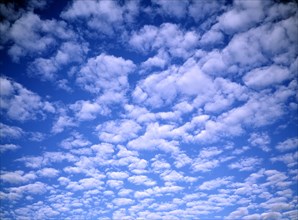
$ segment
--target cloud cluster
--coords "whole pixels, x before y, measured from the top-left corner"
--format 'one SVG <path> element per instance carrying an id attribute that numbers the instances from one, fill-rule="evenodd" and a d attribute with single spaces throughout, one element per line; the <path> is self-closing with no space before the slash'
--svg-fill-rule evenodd
<path id="1" fill-rule="evenodd" d="M 44 118 L 46 115 L 46 113 L 55 113 L 55 108 L 51 103 L 47 101 L 43 101 L 40 96 L 25 88 L 20 84 L 6 77 L 0 77 L 1 90 L 1 94 L 0 98 L 1 102 L 1 110 L 8 118 L 19 121 L 23 121 L 31 119 L 35 119 L 38 117 Z"/>
<path id="2" fill-rule="evenodd" d="M 0 44 L 5 64 L 0 77 L 0 150 L 1 162 L 0 219 L 210 219 L 297 219 L 297 174 L 298 166 L 297 111 L 298 107 L 297 82 L 298 54 L 297 47 L 297 3 L 269 1 L 210 1 L 206 2 L 182 0 L 164 1 L 105 1 L 101 0 L 73 1 L 65 5 L 53 2 L 31 0 L 23 4 L 1 3 Z"/>

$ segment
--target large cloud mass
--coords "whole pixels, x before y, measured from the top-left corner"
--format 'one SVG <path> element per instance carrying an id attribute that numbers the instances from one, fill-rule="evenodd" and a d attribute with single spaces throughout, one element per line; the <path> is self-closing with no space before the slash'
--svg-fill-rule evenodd
<path id="1" fill-rule="evenodd" d="M 298 18 L 296 1 L 253 0 L 215 1 L 168 0 L 158 1 L 114 1 L 96 0 L 63 2 L 30 0 L 25 2 L 0 3 L 0 47 L 1 51 L 0 102 L 0 152 L 1 160 L 0 219 L 298 219 L 297 188 L 298 151 L 297 122 Z"/>

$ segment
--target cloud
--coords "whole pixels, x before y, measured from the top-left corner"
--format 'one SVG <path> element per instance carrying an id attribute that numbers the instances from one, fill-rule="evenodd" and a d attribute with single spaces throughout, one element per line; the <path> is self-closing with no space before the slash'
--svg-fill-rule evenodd
<path id="1" fill-rule="evenodd" d="M 9 192 L 8 193 L 4 193 L 4 197 L 10 200 L 16 201 L 14 200 L 19 200 L 25 195 L 40 195 L 46 193 L 48 189 L 48 186 L 45 184 L 41 182 L 34 182 L 36 183 L 32 183 L 25 185 L 17 187 L 13 187 L 9 188 Z"/>
<path id="2" fill-rule="evenodd" d="M 223 33 L 219 30 L 214 29 L 214 30 L 212 29 L 210 30 L 203 35 L 200 40 L 200 43 L 204 45 L 218 45 L 223 44 L 224 37 Z"/>
<path id="3" fill-rule="evenodd" d="M 185 58 L 190 56 L 193 52 L 195 47 L 197 46 L 199 37 L 196 32 L 192 31 L 185 31 L 181 30 L 179 26 L 175 24 L 169 23 L 165 23 L 158 27 L 150 25 L 145 25 L 142 29 L 137 32 L 133 33 L 129 41 L 129 44 L 139 51 L 146 53 L 157 50 L 161 48 L 168 51 L 172 56 L 177 57 L 181 57 Z M 172 36 L 176 36 L 173 40 Z"/>
<path id="4" fill-rule="evenodd" d="M 77 126 L 77 122 L 76 124 L 73 119 L 66 115 L 63 114 L 59 116 L 53 124 L 52 129 L 52 131 L 54 134 L 63 132 L 66 127 L 75 127 Z"/>
<path id="5" fill-rule="evenodd" d="M 169 62 L 170 58 L 167 52 L 161 49 L 159 49 L 157 55 L 156 55 L 147 59 L 146 61 L 142 62 L 141 67 L 144 68 L 144 72 L 147 71 L 148 71 L 154 68 L 159 68 L 164 69 L 165 67 Z"/>
<path id="6" fill-rule="evenodd" d="M 217 178 L 213 180 L 203 182 L 198 188 L 201 190 L 211 190 L 221 187 L 223 185 L 228 185 L 230 183 L 231 177 L 228 177 L 224 178 Z"/>
<path id="7" fill-rule="evenodd" d="M 116 206 L 124 206 L 133 204 L 135 202 L 131 199 L 125 198 L 117 198 L 112 201 Z"/>
<path id="8" fill-rule="evenodd" d="M 94 178 L 84 178 L 77 181 L 67 181 L 67 179 L 60 179 L 60 181 L 65 182 L 67 184 L 66 189 L 68 189 L 74 191 L 78 191 L 92 189 L 99 187 L 100 189 L 100 187 L 103 183 L 102 181 Z"/>
<path id="9" fill-rule="evenodd" d="M 166 170 L 170 168 L 171 166 L 170 164 L 165 161 L 158 159 L 157 159 L 152 162 L 154 163 L 151 163 L 151 165 L 155 172 L 159 172 L 166 169 Z"/>
<path id="10" fill-rule="evenodd" d="M 25 165 L 27 167 L 37 169 L 35 168 L 39 168 L 43 166 L 47 166 L 53 163 L 55 163 L 65 161 L 72 162 L 76 161 L 76 157 L 69 153 L 58 152 L 52 151 L 53 152 L 48 151 L 50 152 L 46 152 L 42 155 L 38 156 L 25 156 L 17 159 L 16 162 L 23 162 Z"/>
<path id="11" fill-rule="evenodd" d="M 132 73 L 135 68 L 135 64 L 130 60 L 126 60 L 121 57 L 117 57 L 105 54 L 101 54 L 88 60 L 87 64 L 82 67 L 78 73 L 76 79 L 77 84 L 85 90 L 91 93 L 96 94 L 100 94 L 99 101 L 104 104 L 117 103 L 123 102 L 125 91 L 129 88 L 128 81 L 128 74 Z"/>
<path id="12" fill-rule="evenodd" d="M 99 115 L 106 115 L 110 113 L 109 109 L 108 109 L 104 106 L 101 105 L 95 101 L 96 102 L 94 102 L 87 100 L 79 100 L 69 106 L 69 108 L 75 112 L 75 114 L 76 118 L 80 121 L 86 121 L 94 119 Z"/>
<path id="13" fill-rule="evenodd" d="M 48 58 L 37 58 L 30 64 L 28 69 L 29 73 L 35 76 L 40 76 L 42 80 L 52 80 L 52 81 L 58 77 L 57 72 L 64 67 L 70 64 L 79 63 L 83 62 L 85 56 L 88 50 L 88 49 L 87 45 L 83 44 L 79 44 L 75 41 L 69 41 L 62 43 L 60 47 L 57 51 L 52 57 Z"/>
<path id="14" fill-rule="evenodd" d="M 16 150 L 20 148 L 20 146 L 13 144 L 1 144 L 0 147 L 0 153 L 3 153 L 7 151 L 12 151 Z"/>
<path id="15" fill-rule="evenodd" d="M 243 79 L 246 85 L 250 87 L 259 89 L 267 87 L 271 85 L 282 83 L 284 81 L 290 78 L 290 74 L 288 69 L 274 65 L 273 66 L 258 68 L 251 71 L 246 74 Z"/>
<path id="16" fill-rule="evenodd" d="M 207 141 L 211 142 L 217 140 L 219 136 L 225 136 L 226 133 L 233 136 L 237 136 L 242 135 L 244 131 L 242 126 L 246 125 L 258 127 L 261 127 L 265 125 L 269 125 L 273 123 L 278 119 L 285 113 L 284 104 L 293 94 L 289 89 L 288 93 L 284 93 L 283 88 L 279 88 L 276 92 L 272 94 L 265 92 L 264 93 L 252 94 L 247 102 L 241 106 L 232 109 L 219 116 L 216 120 L 208 120 L 205 124 L 205 129 L 200 131 L 195 138 L 201 141 Z M 291 82 L 288 86 L 291 87 Z M 283 93 L 285 95 L 280 95 Z"/>
<path id="17" fill-rule="evenodd" d="M 260 165 L 262 161 L 260 158 L 254 157 L 250 157 L 241 159 L 237 162 L 231 163 L 229 166 L 230 169 L 239 169 L 239 171 L 250 171 L 256 169 L 256 167 Z"/>
<path id="18" fill-rule="evenodd" d="M 112 179 L 126 179 L 130 176 L 125 172 L 109 172 L 108 174 L 107 172 L 107 176 Z"/>
<path id="19" fill-rule="evenodd" d="M 209 76 L 203 73 L 193 59 L 189 59 L 189 60 L 185 62 L 183 66 L 178 69 L 176 66 L 172 66 L 168 69 L 162 72 L 150 75 L 144 80 L 140 81 L 133 94 L 133 96 L 138 103 L 142 103 L 144 102 L 151 107 L 160 107 L 166 105 L 172 104 L 179 94 L 180 95 L 193 96 L 201 94 L 203 96 L 207 96 L 214 91 L 212 80 Z"/>
<path id="20" fill-rule="evenodd" d="M 269 136 L 267 135 L 269 134 L 263 133 L 260 134 L 256 133 L 252 133 L 249 139 L 248 140 L 251 144 L 252 146 L 256 146 L 260 148 L 264 151 L 267 152 L 271 150 L 268 146 L 269 145 L 271 141 Z"/>
<path id="21" fill-rule="evenodd" d="M 292 46 L 290 46 L 294 41 L 293 35 L 294 33 L 293 27 L 296 25 L 290 25 L 292 22 L 292 17 L 284 20 L 280 21 L 274 25 L 270 25 L 267 23 L 251 29 L 246 32 L 235 34 L 227 46 L 222 51 L 226 61 L 231 65 L 239 65 L 238 71 L 243 72 L 253 69 L 257 67 L 267 66 L 270 61 L 274 61 L 278 64 L 287 65 L 287 66 L 294 62 L 296 56 L 296 52 L 290 48 L 290 50 L 286 49 Z M 265 85 L 269 83 L 275 83 L 281 81 L 280 73 L 279 76 L 272 81 L 265 82 Z"/>
<path id="22" fill-rule="evenodd" d="M 93 150 L 96 152 L 100 153 L 101 155 L 110 154 L 114 152 L 114 146 L 111 144 L 107 143 L 104 143 L 100 144 L 92 145 L 91 148 Z"/>
<path id="23" fill-rule="evenodd" d="M 124 22 L 130 23 L 134 21 L 135 16 L 139 14 L 139 6 L 138 1 L 127 1 L 122 7 L 118 2 L 102 1 L 88 1 L 85 5 L 85 3 L 75 1 L 65 10 L 61 13 L 61 17 L 67 20 L 72 21 L 84 20 L 88 27 L 96 31 L 101 32 L 108 35 L 112 35 L 116 31 L 120 29 L 124 24 Z"/>
<path id="24" fill-rule="evenodd" d="M 165 14 L 169 16 L 176 17 L 181 19 L 181 18 L 185 17 L 185 16 L 187 12 L 189 2 L 185 0 L 180 1 L 176 0 L 170 1 L 172 2 L 164 1 L 158 1 L 154 0 L 153 3 L 158 5 L 160 7 L 161 11 L 160 13 L 163 15 Z"/>
<path id="25" fill-rule="evenodd" d="M 272 157 L 270 160 L 273 162 L 281 162 L 285 164 L 286 166 L 291 167 L 295 167 L 293 166 L 297 165 L 298 152 L 294 153 L 288 153 L 283 155 L 275 156 L 277 157 Z"/>
<path id="26" fill-rule="evenodd" d="M 143 135 L 136 138 L 128 142 L 127 146 L 130 148 L 138 150 L 154 150 L 159 149 L 168 152 L 174 152 L 178 150 L 177 146 L 176 145 L 177 142 L 173 140 L 169 141 L 165 140 L 169 137 L 173 137 L 173 135 L 171 131 L 173 127 L 170 125 L 160 125 L 157 123 L 152 123 L 147 126 L 146 131 Z"/>
<path id="27" fill-rule="evenodd" d="M 87 146 L 91 144 L 91 142 L 85 139 L 81 134 L 74 132 L 71 137 L 65 139 L 61 142 L 61 146 L 66 149 L 70 149 L 78 147 L 83 147 Z"/>
<path id="28" fill-rule="evenodd" d="M 156 185 L 156 182 L 147 177 L 148 176 L 142 175 L 137 175 L 133 176 L 130 176 L 128 179 L 128 181 L 136 185 L 140 185 L 151 186 Z"/>
<path id="29" fill-rule="evenodd" d="M 235 7 L 228 11 L 223 14 L 218 18 L 220 26 L 224 31 L 230 34 L 232 34 L 236 32 L 239 32 L 244 31 L 254 26 L 258 23 L 262 21 L 265 15 L 264 10 L 265 4 L 261 2 L 263 1 L 246 2 L 240 1 L 236 1 L 233 3 Z"/>
<path id="30" fill-rule="evenodd" d="M 56 169 L 52 168 L 44 168 L 40 170 L 36 173 L 39 175 L 43 177 L 52 178 L 56 177 L 59 173 L 60 172 Z"/>
<path id="31" fill-rule="evenodd" d="M 197 22 L 199 22 L 206 19 L 214 17 L 213 15 L 217 14 L 221 9 L 223 6 L 222 1 L 218 1 L 212 0 L 213 1 L 204 2 L 204 4 L 198 1 L 193 1 L 189 6 L 189 13 L 192 18 Z M 201 13 L 198 13 L 199 12 Z"/>
<path id="32" fill-rule="evenodd" d="M 36 175 L 33 173 L 29 173 L 25 174 L 23 171 L 19 170 L 20 171 L 8 172 L 2 172 L 1 176 L 1 180 L 4 182 L 6 182 L 12 184 L 20 184 L 28 182 L 32 180 L 36 179 Z"/>
<path id="33" fill-rule="evenodd" d="M 278 219 L 282 216 L 281 215 L 279 212 L 267 212 L 269 213 L 265 213 L 261 214 L 261 215 L 263 219 Z"/>
<path id="34" fill-rule="evenodd" d="M 0 194 L 2 209 L 0 218 L 35 219 L 178 219 L 249 219 L 293 219 L 297 217 L 295 198 L 297 191 L 297 139 L 294 134 L 297 127 L 297 80 L 295 76 L 298 62 L 297 43 L 297 5 L 293 2 L 253 1 L 167 1 L 108 1 L 96 0 L 61 3 L 31 0 L 26 3 L 10 3 L 0 4 L 0 10 L 4 18 L 0 25 L 3 72 L 0 78 L 0 113 L 3 120 L 0 124 L 0 150 L 2 154 L 1 187 Z"/>
<path id="35" fill-rule="evenodd" d="M 0 100 L 1 98 L 1 111 L 5 113 L 8 117 L 14 120 L 21 121 L 25 121 L 31 119 L 31 120 L 38 119 L 42 119 L 46 116 L 46 112 L 50 113 L 54 113 L 55 109 L 53 105 L 47 101 L 42 101 L 42 98 L 38 95 L 27 89 L 20 84 L 10 79 L 5 77 L 1 77 L 0 80 L 1 88 L 2 86 Z"/>
<path id="36" fill-rule="evenodd" d="M 246 207 L 239 207 L 238 209 L 233 212 L 229 213 L 231 214 L 224 219 L 238 219 L 242 217 L 243 217 L 243 216 L 248 214 L 248 211 Z"/>
<path id="37" fill-rule="evenodd" d="M 192 165 L 193 170 L 197 172 L 201 171 L 202 172 L 209 172 L 219 165 L 219 161 L 217 159 L 209 160 L 199 160 L 199 159 L 195 161 L 194 162 Z"/>
<path id="38" fill-rule="evenodd" d="M 143 191 L 137 191 L 135 192 L 134 197 L 138 199 L 150 196 L 162 196 L 162 195 L 167 193 L 168 194 L 177 193 L 182 190 L 183 190 L 183 187 L 174 185 L 170 185 L 172 186 L 164 186 L 162 187 L 156 186 L 152 188 L 150 188 L 142 192 Z"/>
<path id="39" fill-rule="evenodd" d="M 297 149 L 298 145 L 298 138 L 290 138 L 282 142 L 279 142 L 276 147 L 276 149 L 282 152 L 287 151 L 294 149 Z"/>
<path id="40" fill-rule="evenodd" d="M 130 189 L 121 189 L 118 193 L 119 196 L 125 197 L 132 193 L 134 191 Z"/>
<path id="41" fill-rule="evenodd" d="M 123 187 L 124 182 L 121 180 L 109 180 L 105 183 L 111 188 L 119 189 Z"/>
<path id="42" fill-rule="evenodd" d="M 56 38 L 65 39 L 69 39 L 73 37 L 74 33 L 67 28 L 67 24 L 63 21 L 51 20 L 41 20 L 39 16 L 31 12 L 29 12 L 22 15 L 12 26 L 7 33 L 9 37 L 14 43 L 9 49 L 8 53 L 14 61 L 18 62 L 21 57 L 28 55 L 34 55 L 43 53 L 52 46 L 56 45 Z"/>
<path id="43" fill-rule="evenodd" d="M 24 133 L 24 131 L 19 127 L 15 126 L 11 126 L 1 123 L 0 124 L 0 137 L 3 138 L 16 138 L 16 139 L 21 137 Z"/>
<path id="44" fill-rule="evenodd" d="M 137 123 L 132 120 L 122 120 L 120 121 L 109 121 L 96 127 L 97 132 L 98 131 L 99 135 L 99 139 L 106 142 L 115 143 L 121 143 L 136 137 L 138 132 L 141 128 Z"/>

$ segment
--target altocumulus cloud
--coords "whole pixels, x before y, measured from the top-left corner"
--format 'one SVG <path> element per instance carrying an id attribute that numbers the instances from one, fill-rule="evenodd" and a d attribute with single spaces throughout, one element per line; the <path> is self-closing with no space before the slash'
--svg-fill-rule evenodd
<path id="1" fill-rule="evenodd" d="M 297 91 L 298 45 L 297 1 L 255 0 L 251 1 L 237 0 L 230 1 L 154 0 L 142 1 L 135 0 L 44 1 L 28 0 L 23 2 L 0 3 L 0 47 L 1 51 L 0 94 L 0 154 L 1 160 L 0 219 L 209 219 L 298 219 L 297 189 L 298 155 L 297 119 L 298 101 Z"/>

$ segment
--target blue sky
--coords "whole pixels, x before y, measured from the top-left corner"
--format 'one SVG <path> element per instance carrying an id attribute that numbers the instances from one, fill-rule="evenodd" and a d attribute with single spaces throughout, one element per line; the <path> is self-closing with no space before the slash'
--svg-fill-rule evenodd
<path id="1" fill-rule="evenodd" d="M 256 0 L 222 1 L 153 0 L 149 1 L 43 1 L 29 0 L 22 4 L 0 3 L 0 46 L 0 102 L 0 146 L 1 164 L 0 213 L 1 219 L 210 219 L 246 219 L 250 220 L 269 219 L 298 219 L 298 184 L 297 81 L 298 49 L 297 4 L 293 1 L 261 1 Z"/>

